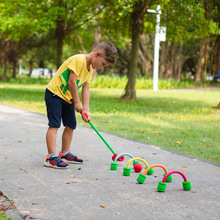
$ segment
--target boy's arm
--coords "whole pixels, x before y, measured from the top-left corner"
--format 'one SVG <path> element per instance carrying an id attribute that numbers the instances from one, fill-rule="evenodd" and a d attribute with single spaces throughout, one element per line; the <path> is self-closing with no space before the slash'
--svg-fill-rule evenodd
<path id="1" fill-rule="evenodd" d="M 83 120 L 87 122 L 90 120 L 89 108 L 90 92 L 89 87 L 89 83 L 86 82 L 83 86 L 82 89 L 82 99 L 83 109 L 83 113 L 84 113 L 88 116 L 86 117 L 83 115 Z"/>
<path id="2" fill-rule="evenodd" d="M 76 84 L 77 80 L 77 75 L 72 71 L 71 70 L 68 82 L 69 89 L 73 99 L 74 105 L 74 107 L 77 112 L 81 112 L 83 110 L 83 106 L 80 101 L 78 94 L 77 83 Z"/>

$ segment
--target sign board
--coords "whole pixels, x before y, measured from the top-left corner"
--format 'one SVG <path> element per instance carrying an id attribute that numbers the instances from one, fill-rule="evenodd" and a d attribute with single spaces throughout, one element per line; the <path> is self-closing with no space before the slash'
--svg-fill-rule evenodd
<path id="1" fill-rule="evenodd" d="M 160 27 L 160 33 L 159 31 L 160 37 L 159 36 L 160 40 L 161 41 L 166 41 L 166 27 Z"/>

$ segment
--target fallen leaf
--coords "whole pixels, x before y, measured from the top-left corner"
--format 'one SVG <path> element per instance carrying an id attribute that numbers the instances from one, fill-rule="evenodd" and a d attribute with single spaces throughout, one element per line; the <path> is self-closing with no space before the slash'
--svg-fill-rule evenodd
<path id="1" fill-rule="evenodd" d="M 178 141 L 175 143 L 179 144 L 183 144 L 181 142 Z"/>
<path id="2" fill-rule="evenodd" d="M 72 181 L 72 183 L 77 183 L 77 181 Z"/>
<path id="3" fill-rule="evenodd" d="M 105 206 L 100 204 L 100 207 L 105 208 Z"/>
<path id="4" fill-rule="evenodd" d="M 114 214 L 118 214 L 118 215 L 122 213 L 118 212 Z"/>
<path id="5" fill-rule="evenodd" d="M 34 173 L 37 175 L 39 175 L 39 173 Z"/>
<path id="6" fill-rule="evenodd" d="M 189 206 L 187 205 L 183 207 L 185 209 Z"/>
<path id="7" fill-rule="evenodd" d="M 71 175 L 72 179 L 74 176 L 75 175 Z"/>
<path id="8" fill-rule="evenodd" d="M 156 135 L 159 136 L 159 133 L 157 131 Z"/>
<path id="9" fill-rule="evenodd" d="M 5 144 L 2 146 L 11 146 L 11 144 Z"/>
<path id="10" fill-rule="evenodd" d="M 188 166 L 181 166 L 184 168 L 188 168 Z"/>

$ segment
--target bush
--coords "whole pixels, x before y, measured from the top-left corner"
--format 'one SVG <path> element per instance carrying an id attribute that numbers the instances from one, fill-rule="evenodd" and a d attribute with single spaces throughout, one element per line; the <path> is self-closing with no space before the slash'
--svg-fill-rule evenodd
<path id="1" fill-rule="evenodd" d="M 127 76 L 121 76 L 123 77 L 117 76 L 103 75 L 99 75 L 97 76 L 91 80 L 90 87 L 95 88 L 116 88 L 123 89 L 126 87 L 127 81 L 128 81 Z M 191 80 L 184 80 L 180 82 L 177 81 L 173 79 L 167 79 L 169 80 L 163 79 L 159 79 L 158 84 L 159 89 L 174 89 L 187 88 L 191 88 L 195 87 L 194 82 Z M 137 77 L 136 82 L 136 89 L 152 89 L 153 85 L 153 79 L 151 78 L 141 77 Z"/>

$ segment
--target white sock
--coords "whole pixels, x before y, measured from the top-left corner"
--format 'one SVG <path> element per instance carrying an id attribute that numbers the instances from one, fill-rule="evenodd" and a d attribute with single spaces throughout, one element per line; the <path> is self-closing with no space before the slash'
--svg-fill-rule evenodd
<path id="1" fill-rule="evenodd" d="M 61 151 L 62 155 L 65 155 L 71 151 Z"/>
<path id="2" fill-rule="evenodd" d="M 58 157 L 58 154 L 54 153 L 50 154 L 47 155 L 50 157 Z"/>

